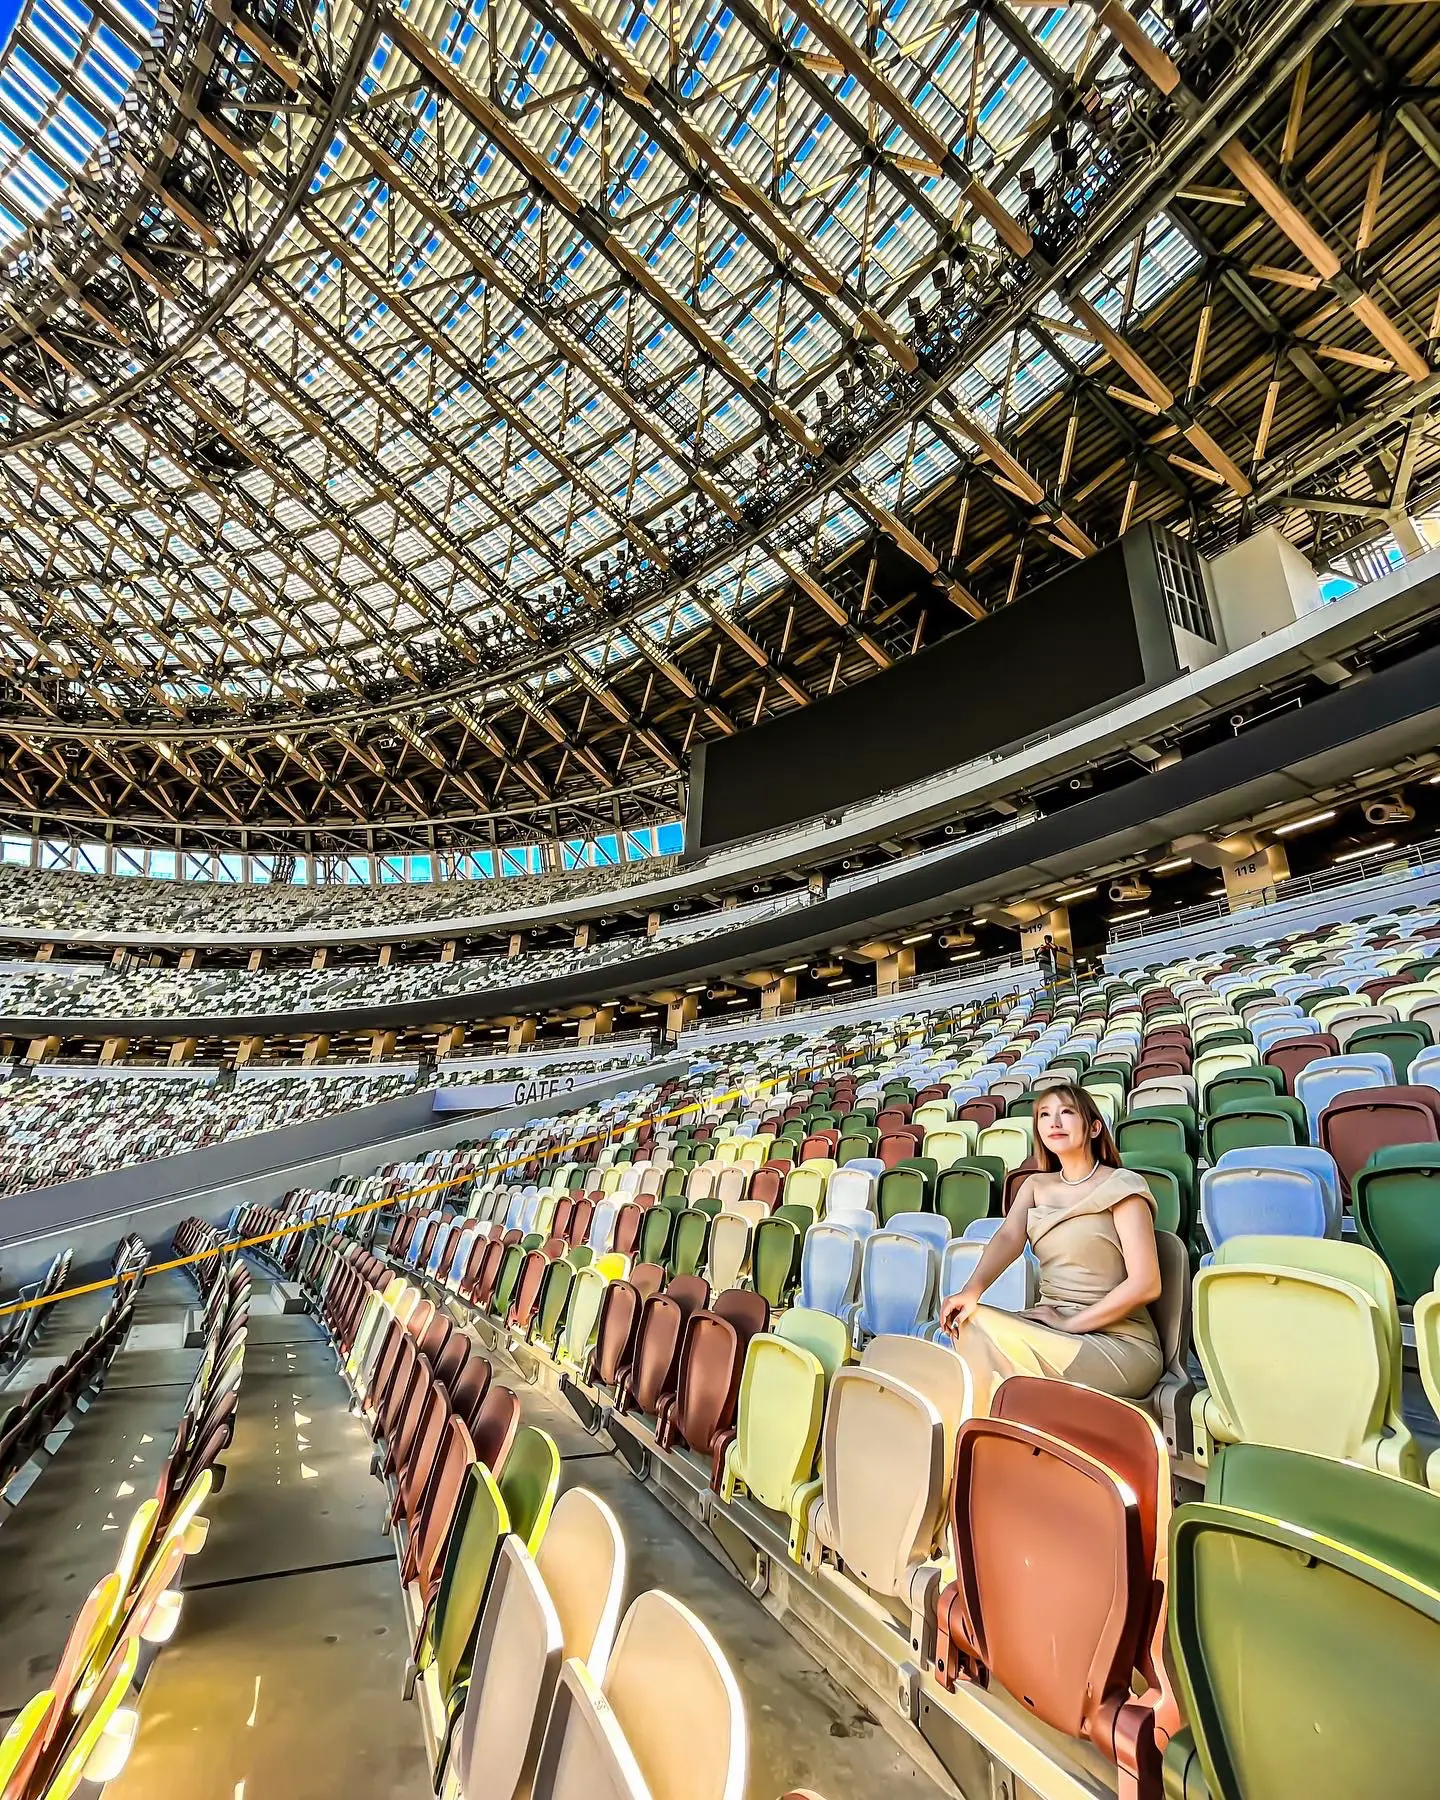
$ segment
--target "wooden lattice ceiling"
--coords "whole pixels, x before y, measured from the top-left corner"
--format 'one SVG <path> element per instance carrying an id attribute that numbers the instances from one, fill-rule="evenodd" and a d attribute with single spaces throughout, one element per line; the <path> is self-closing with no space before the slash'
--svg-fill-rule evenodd
<path id="1" fill-rule="evenodd" d="M 1409 553 L 1440 484 L 1430 361 L 1440 321 L 1440 126 L 1432 123 L 1440 28 L 1433 6 L 1099 4 L 702 0 L 413 1 L 192 0 L 155 18 L 140 0 L 93 0 L 94 13 L 27 0 L 0 79 L 0 826 L 256 847 L 422 846 L 586 836 L 675 814 L 691 747 L 880 670 L 1151 517 L 1212 546 L 1274 521 L 1324 564 L 1391 536 Z"/>

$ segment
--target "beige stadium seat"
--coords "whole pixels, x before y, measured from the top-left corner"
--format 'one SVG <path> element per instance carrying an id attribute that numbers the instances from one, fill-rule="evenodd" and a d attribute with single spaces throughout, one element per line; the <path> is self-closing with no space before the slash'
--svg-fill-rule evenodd
<path id="1" fill-rule="evenodd" d="M 572 1660 L 562 1667 L 540 1753 L 531 1800 L 651 1800 L 644 1776 L 616 1718 L 595 1681 L 581 1663 Z"/>
<path id="2" fill-rule="evenodd" d="M 476 1634 L 471 1672 L 453 1758 L 461 1794 L 471 1800 L 510 1800 L 530 1790 L 545 1723 L 564 1659 L 563 1633 L 558 1615 L 532 1558 L 513 1534 L 502 1541 Z"/>
<path id="3" fill-rule="evenodd" d="M 717 1214 L 711 1225 L 708 1258 L 708 1278 L 713 1295 L 738 1284 L 748 1263 L 751 1231 L 751 1222 L 736 1212 L 728 1211 Z"/>
<path id="4" fill-rule="evenodd" d="M 536 1556 L 537 1566 L 560 1620 L 566 1655 L 580 1658 L 597 1678 L 605 1672 L 618 1627 L 627 1571 L 627 1553 L 618 1521 L 609 1506 L 586 1488 L 569 1489 L 556 1503 Z"/>
<path id="5" fill-rule="evenodd" d="M 861 1368 L 879 1370 L 908 1384 L 926 1397 L 938 1411 L 945 1429 L 943 1473 L 947 1496 L 954 1460 L 954 1445 L 959 1426 L 974 1413 L 973 1377 L 969 1366 L 946 1341 L 895 1335 L 885 1335 L 871 1339 L 861 1358 Z"/>
<path id="6" fill-rule="evenodd" d="M 935 1552 L 946 1519 L 945 1421 L 932 1401 L 910 1384 L 878 1367 L 843 1368 L 832 1382 L 822 1435 L 821 1477 L 811 1488 L 804 1560 L 813 1568 L 827 1561 L 838 1562 L 853 1580 L 909 1616 L 920 1600 L 914 1577 Z"/>
<path id="7" fill-rule="evenodd" d="M 708 1629 L 685 1606 L 666 1593 L 656 1590 L 639 1595 L 624 1615 L 601 1688 L 634 1755 L 652 1800 L 743 1800 L 747 1780 L 748 1738 L 743 1702 L 733 1674 Z"/>
<path id="8" fill-rule="evenodd" d="M 686 1178 L 685 1195 L 688 1203 L 692 1205 L 701 1200 L 705 1200 L 715 1197 L 715 1190 L 721 1171 L 713 1162 L 707 1162 L 691 1170 Z"/>
<path id="9" fill-rule="evenodd" d="M 974 1154 L 977 1129 L 971 1121 L 952 1121 L 926 1130 L 921 1154 L 934 1159 L 941 1171 Z"/>
<path id="10" fill-rule="evenodd" d="M 732 1163 L 720 1169 L 714 1192 L 724 1209 L 735 1210 L 746 1200 L 750 1179 L 748 1171 Z"/>

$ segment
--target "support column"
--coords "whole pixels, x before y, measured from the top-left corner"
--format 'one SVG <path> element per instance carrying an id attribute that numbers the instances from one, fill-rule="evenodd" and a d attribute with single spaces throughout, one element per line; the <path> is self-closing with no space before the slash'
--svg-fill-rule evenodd
<path id="1" fill-rule="evenodd" d="M 464 1024 L 456 1024 L 441 1032 L 437 1040 L 436 1055 L 440 1057 L 459 1054 L 465 1042 L 466 1030 Z"/>
<path id="2" fill-rule="evenodd" d="M 591 946 L 593 940 L 594 928 L 592 923 L 587 921 L 580 924 L 574 929 L 573 948 L 577 950 L 588 950 Z"/>
<path id="3" fill-rule="evenodd" d="M 647 915 L 646 926 L 646 936 L 651 939 L 658 934 L 662 921 L 660 912 L 652 912 Z"/>
<path id="4" fill-rule="evenodd" d="M 318 1034 L 305 1041 L 302 1057 L 302 1065 L 307 1066 L 322 1062 L 329 1056 L 329 1036 L 322 1034 Z"/>
<path id="5" fill-rule="evenodd" d="M 322 946 L 315 950 L 312 957 L 311 967 L 312 971 L 319 971 L 326 968 L 328 959 L 328 949 Z"/>
<path id="6" fill-rule="evenodd" d="M 34 960 L 39 963 L 49 962 L 53 956 L 55 947 L 53 943 L 48 942 L 38 946 L 35 952 Z"/>
<path id="7" fill-rule="evenodd" d="M 377 966 L 381 969 L 387 969 L 391 964 L 393 949 L 393 945 L 388 943 L 380 947 Z"/>
<path id="8" fill-rule="evenodd" d="M 45 1037 L 38 1037 L 30 1041 L 25 1060 L 32 1065 L 52 1060 L 58 1055 L 61 1045 L 61 1040 L 56 1034 Z"/>
<path id="9" fill-rule="evenodd" d="M 442 943 L 439 960 L 442 965 L 449 965 L 455 962 L 458 949 L 458 940 L 450 939 Z"/>
<path id="10" fill-rule="evenodd" d="M 396 1040 L 396 1034 L 394 1030 L 378 1030 L 371 1034 L 369 1061 L 376 1062 L 387 1060 L 394 1054 Z"/>
<path id="11" fill-rule="evenodd" d="M 516 932 L 511 935 L 507 952 L 507 958 L 512 959 L 522 955 L 524 948 L 524 932 Z"/>
<path id="12" fill-rule="evenodd" d="M 514 1021 L 510 1026 L 507 1041 L 507 1049 L 513 1052 L 521 1050 L 534 1043 L 537 1035 L 537 1026 L 534 1018 L 527 1018 Z"/>
<path id="13" fill-rule="evenodd" d="M 99 1058 L 100 1066 L 110 1066 L 124 1061 L 129 1049 L 129 1040 L 122 1037 L 108 1037 L 103 1042 Z"/>
<path id="14" fill-rule="evenodd" d="M 264 964 L 265 951 L 261 948 L 255 948 L 250 952 L 247 967 L 248 971 L 252 973 L 258 972 Z"/>
<path id="15" fill-rule="evenodd" d="M 1248 855 L 1238 856 L 1223 855 L 1219 863 L 1228 902 L 1232 911 L 1242 911 L 1274 901 L 1276 883 L 1289 878 L 1288 858 L 1283 845 L 1276 844 L 1261 848 Z"/>
<path id="16" fill-rule="evenodd" d="M 669 1003 L 667 1011 L 667 1030 L 673 1035 L 677 1035 L 684 1029 L 693 1024 L 698 1015 L 698 996 L 691 994 L 682 994 Z"/>
<path id="17" fill-rule="evenodd" d="M 259 1058 L 263 1051 L 264 1039 L 258 1034 L 240 1038 L 233 1064 L 238 1068 Z"/>
<path id="18" fill-rule="evenodd" d="M 771 1018 L 777 1016 L 781 1008 L 795 1003 L 797 992 L 797 982 L 795 976 L 782 976 L 761 990 L 761 1018 Z"/>
<path id="19" fill-rule="evenodd" d="M 193 1037 L 188 1037 L 172 1043 L 167 1060 L 167 1066 L 176 1067 L 192 1062 L 198 1050 L 198 1040 Z"/>
<path id="20" fill-rule="evenodd" d="M 913 978 L 915 971 L 915 952 L 913 947 L 901 945 L 876 961 L 876 991 L 879 996 L 892 995 L 898 992 L 901 982 Z"/>
<path id="21" fill-rule="evenodd" d="M 179 968 L 182 972 L 189 971 L 196 967 L 200 953 L 196 947 L 188 947 L 181 953 L 179 961 Z"/>
<path id="22" fill-rule="evenodd" d="M 614 1016 L 615 1010 L 613 1006 L 600 1007 L 590 1016 L 580 1020 L 577 1035 L 577 1044 L 590 1044 L 610 1035 L 613 1029 Z"/>

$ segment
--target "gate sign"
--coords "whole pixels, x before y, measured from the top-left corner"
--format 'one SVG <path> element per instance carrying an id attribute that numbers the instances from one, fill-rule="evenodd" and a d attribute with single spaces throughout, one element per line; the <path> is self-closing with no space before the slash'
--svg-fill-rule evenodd
<path id="1" fill-rule="evenodd" d="M 433 1110 L 437 1112 L 491 1111 L 554 1099 L 574 1093 L 577 1087 L 576 1078 L 572 1075 L 545 1079 L 534 1077 L 517 1081 L 451 1083 L 435 1089 Z"/>

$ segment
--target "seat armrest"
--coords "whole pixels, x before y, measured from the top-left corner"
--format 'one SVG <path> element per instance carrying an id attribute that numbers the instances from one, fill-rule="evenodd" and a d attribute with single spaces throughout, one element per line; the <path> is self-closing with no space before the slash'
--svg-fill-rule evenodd
<path id="1" fill-rule="evenodd" d="M 801 1564 L 808 1564 L 813 1509 L 819 1505 L 823 1492 L 823 1482 L 819 1478 L 799 1485 L 792 1493 L 789 1506 L 790 1524 L 789 1553 L 792 1560 Z"/>
<path id="2" fill-rule="evenodd" d="M 729 1453 L 736 1440 L 736 1433 L 733 1428 L 717 1432 L 712 1440 L 710 1448 L 711 1462 L 711 1488 L 714 1493 L 721 1495 Z"/>
<path id="3" fill-rule="evenodd" d="M 1162 1769 L 1164 1800 L 1211 1800 L 1211 1792 L 1200 1764 L 1189 1728 L 1183 1728 L 1172 1737 L 1164 1753 Z"/>

